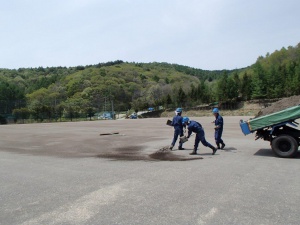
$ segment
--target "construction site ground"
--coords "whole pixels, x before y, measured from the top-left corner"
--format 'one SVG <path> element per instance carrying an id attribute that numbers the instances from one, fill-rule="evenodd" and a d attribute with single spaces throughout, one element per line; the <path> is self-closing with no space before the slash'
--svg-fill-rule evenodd
<path id="1" fill-rule="evenodd" d="M 299 224 L 300 177 L 296 175 L 300 168 L 300 155 L 293 159 L 283 159 L 274 156 L 268 142 L 260 140 L 255 141 L 254 135 L 244 136 L 239 127 L 239 119 L 250 119 L 245 116 L 224 116 L 225 125 L 223 137 L 227 147 L 223 150 L 218 150 L 215 156 L 211 155 L 212 151 L 200 144 L 198 155 L 189 155 L 193 148 L 195 135 L 184 144 L 185 150 L 169 151 L 164 151 L 171 142 L 173 135 L 173 128 L 166 125 L 167 118 L 110 120 L 98 121 L 5 125 L 0 126 L 0 221 L 0 225 L 23 224 L 132 224 L 151 224 L 156 225 L 185 224 Z M 207 141 L 214 144 L 214 131 L 212 122 L 214 117 L 189 118 L 200 122 L 204 127 Z"/>

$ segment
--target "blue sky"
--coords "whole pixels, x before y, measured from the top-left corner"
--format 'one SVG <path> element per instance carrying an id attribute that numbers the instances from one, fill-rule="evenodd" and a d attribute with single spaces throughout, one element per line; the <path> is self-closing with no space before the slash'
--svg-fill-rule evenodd
<path id="1" fill-rule="evenodd" d="M 0 68 L 7 68 L 11 69 L 37 67 L 68 66 L 88 65 L 117 60 L 121 60 L 129 62 L 163 62 L 179 64 L 207 70 L 232 69 L 245 67 L 255 63 L 257 58 L 281 49 L 282 47 L 295 46 L 300 42 L 300 0 L 171 0 L 0 0 Z"/>

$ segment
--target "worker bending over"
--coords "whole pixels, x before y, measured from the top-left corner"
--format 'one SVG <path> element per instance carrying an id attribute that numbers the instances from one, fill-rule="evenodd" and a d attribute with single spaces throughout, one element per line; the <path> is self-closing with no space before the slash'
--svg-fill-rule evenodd
<path id="1" fill-rule="evenodd" d="M 200 140 L 203 145 L 212 149 L 213 151 L 212 155 L 214 155 L 216 153 L 217 149 L 208 142 L 206 141 L 205 136 L 204 130 L 202 126 L 199 122 L 193 121 L 192 120 L 190 121 L 188 117 L 183 117 L 183 124 L 185 127 L 186 125 L 188 130 L 188 134 L 187 138 L 189 138 L 193 132 L 196 134 L 194 146 L 194 149 L 192 153 L 189 154 L 194 155 L 196 156 L 198 147 Z"/>

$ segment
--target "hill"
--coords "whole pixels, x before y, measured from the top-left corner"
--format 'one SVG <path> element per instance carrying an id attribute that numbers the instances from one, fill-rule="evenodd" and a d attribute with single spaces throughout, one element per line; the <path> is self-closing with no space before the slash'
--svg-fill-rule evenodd
<path id="1" fill-rule="evenodd" d="M 2 106 L 0 114 L 11 114 L 15 108 L 23 109 L 14 114 L 23 116 L 29 114 L 36 119 L 48 118 L 52 117 L 59 118 L 63 116 L 71 118 L 103 111 L 125 111 L 129 109 L 145 109 L 151 106 L 156 107 L 163 105 L 179 104 L 188 105 L 187 98 L 191 88 L 195 91 L 201 88 L 207 88 L 225 71 L 206 71 L 175 64 L 161 63 L 129 63 L 118 60 L 118 61 L 86 66 L 79 66 L 71 68 L 58 67 L 48 68 L 21 68 L 17 70 L 10 70 L 4 69 L 0 70 L 0 98 Z M 203 95 L 202 99 L 208 95 Z M 205 100 L 210 101 L 210 98 Z"/>
<path id="2" fill-rule="evenodd" d="M 294 47 L 283 48 L 271 54 L 267 53 L 265 57 L 260 56 L 255 64 L 248 67 L 234 70 L 208 71 L 175 64 L 153 62 L 147 63 L 124 62 L 120 60 L 92 65 L 72 67 L 20 68 L 16 70 L 0 69 L 0 115 L 12 115 L 16 118 L 32 118 L 36 120 L 50 119 L 73 118 L 90 116 L 105 111 L 113 111 L 144 110 L 151 106 L 157 109 L 182 107 L 187 108 L 214 102 L 218 102 L 220 107 L 228 106 L 237 108 L 240 101 L 281 98 L 300 94 L 300 44 Z"/>

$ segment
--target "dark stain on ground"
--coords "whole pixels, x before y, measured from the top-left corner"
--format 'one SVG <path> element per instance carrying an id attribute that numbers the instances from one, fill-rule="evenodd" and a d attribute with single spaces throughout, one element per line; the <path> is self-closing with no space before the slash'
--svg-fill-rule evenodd
<path id="1" fill-rule="evenodd" d="M 143 154 L 142 150 L 143 151 L 144 147 L 140 146 L 129 146 L 125 147 L 119 148 L 114 149 L 109 153 L 98 154 L 97 157 L 100 158 L 105 158 L 113 160 L 135 161 L 185 161 L 203 159 L 202 157 L 190 157 L 180 156 L 173 153 L 167 148 L 169 147 L 164 147 L 153 153 L 149 155 Z"/>
<path id="2" fill-rule="evenodd" d="M 97 155 L 98 158 L 105 158 L 113 160 L 135 161 L 140 160 L 147 160 L 147 158 L 146 156 L 141 154 L 141 153 L 144 148 L 141 146 L 128 146 L 126 147 L 121 147 L 113 149 L 112 150 L 111 152 L 102 153 Z"/>
<path id="3" fill-rule="evenodd" d="M 158 151 L 154 153 L 149 155 L 149 157 L 156 160 L 167 161 L 188 161 L 193 160 L 204 159 L 201 157 L 189 157 L 179 156 L 174 154 L 170 151 L 171 152 L 162 152 Z"/>
<path id="4" fill-rule="evenodd" d="M 47 146 L 41 144 L 34 148 L 30 148 L 24 149 L 17 147 L 12 147 L 4 149 L 0 149 L 0 151 L 5 151 L 13 153 L 32 155 L 41 156 L 48 156 L 64 158 L 77 158 L 92 157 L 103 158 L 117 161 L 186 161 L 193 160 L 202 159 L 202 157 L 192 156 L 186 155 L 188 156 L 174 154 L 168 147 L 164 147 L 158 150 L 153 149 L 153 153 L 145 151 L 146 146 L 133 145 L 135 146 L 127 146 L 115 148 L 111 148 L 108 144 L 106 150 L 99 151 L 99 149 L 95 148 L 88 148 L 81 143 L 76 146 L 72 146 L 72 148 L 55 148 Z"/>

